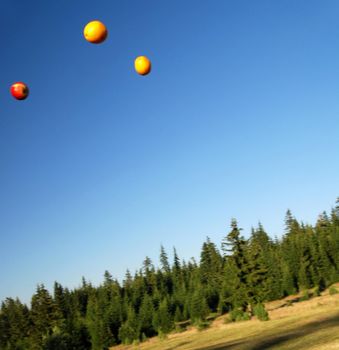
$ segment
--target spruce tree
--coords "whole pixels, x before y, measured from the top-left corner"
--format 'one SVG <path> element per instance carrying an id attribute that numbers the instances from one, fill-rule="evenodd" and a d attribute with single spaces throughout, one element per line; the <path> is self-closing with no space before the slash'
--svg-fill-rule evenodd
<path id="1" fill-rule="evenodd" d="M 197 288 L 194 292 L 191 299 L 190 310 L 190 314 L 191 320 L 193 323 L 197 323 L 205 320 L 209 313 L 209 309 L 204 295 L 201 288 Z"/>
<path id="2" fill-rule="evenodd" d="M 160 335 L 164 335 L 169 333 L 173 327 L 173 321 L 169 312 L 168 306 L 168 302 L 166 298 L 164 298 L 161 302 L 159 306 L 159 309 L 155 313 L 153 319 L 153 325 L 154 327 Z"/>
<path id="3" fill-rule="evenodd" d="M 154 312 L 154 307 L 152 302 L 152 298 L 147 294 L 145 294 L 142 302 L 138 316 L 139 328 L 141 334 L 143 333 L 148 337 L 150 337 L 156 334 L 152 324 Z"/>
<path id="4" fill-rule="evenodd" d="M 129 305 L 128 312 L 128 316 L 126 322 L 122 324 L 122 325 L 119 330 L 119 338 L 123 344 L 129 344 L 131 343 L 135 340 L 139 339 L 139 326 L 135 311 L 133 307 Z"/>
<path id="5" fill-rule="evenodd" d="M 168 261 L 168 257 L 163 246 L 161 244 L 160 251 L 161 249 L 160 256 L 160 260 L 161 268 L 163 272 L 168 274 L 170 271 L 170 266 Z"/>
<path id="6" fill-rule="evenodd" d="M 31 335 L 32 349 L 40 349 L 43 345 L 43 339 L 53 334 L 53 328 L 56 326 L 57 322 L 56 308 L 51 296 L 43 284 L 37 286 L 36 292 L 33 296 L 31 302 L 31 307 L 30 318 L 32 322 L 32 327 L 30 331 Z"/>
<path id="7" fill-rule="evenodd" d="M 178 273 L 181 269 L 180 259 L 179 258 L 175 247 L 173 247 L 173 254 L 174 258 L 173 263 L 173 271 L 175 274 L 179 274 Z"/>
<path id="8" fill-rule="evenodd" d="M 247 295 L 248 301 L 252 308 L 257 304 L 267 300 L 270 287 L 268 277 L 267 255 L 266 253 L 268 249 L 268 241 L 262 226 L 260 225 L 257 231 L 252 230 L 252 235 L 249 243 L 246 250 L 247 260 L 246 283 Z"/>
<path id="9" fill-rule="evenodd" d="M 110 322 L 109 318 L 107 314 L 110 310 L 106 292 L 105 288 L 99 287 L 96 293 L 91 294 L 89 299 L 86 318 L 87 320 L 87 325 L 91 339 L 92 346 L 93 350 L 100 350 L 103 348 L 107 348 L 115 344 L 116 340 L 113 335 L 110 326 Z"/>
<path id="10" fill-rule="evenodd" d="M 0 349 L 23 349 L 26 345 L 28 348 L 28 338 L 30 330 L 29 317 L 29 311 L 26 305 L 22 304 L 19 299 L 6 298 L 4 302 L 2 302 L 0 312 Z"/>
<path id="11" fill-rule="evenodd" d="M 225 263 L 224 274 L 226 282 L 229 284 L 229 290 L 225 292 L 231 296 L 225 302 L 231 302 L 233 308 L 241 308 L 242 311 L 246 311 L 249 303 L 248 296 L 249 286 L 248 288 L 247 277 L 249 266 L 246 254 L 246 241 L 240 234 L 241 229 L 239 228 L 235 219 L 232 219 L 231 224 L 231 230 L 230 232 L 223 241 L 223 247 Z"/>

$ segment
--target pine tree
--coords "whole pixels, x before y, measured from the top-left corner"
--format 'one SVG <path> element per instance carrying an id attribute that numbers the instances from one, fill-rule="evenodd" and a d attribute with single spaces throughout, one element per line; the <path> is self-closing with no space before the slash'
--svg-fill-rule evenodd
<path id="1" fill-rule="evenodd" d="M 226 301 L 231 303 L 233 308 L 240 308 L 245 312 L 249 303 L 248 297 L 249 285 L 248 287 L 247 277 L 249 266 L 246 256 L 246 242 L 240 234 L 241 229 L 239 229 L 236 220 L 232 218 L 231 225 L 231 231 L 226 237 L 223 242 L 223 247 L 225 263 L 224 273 L 226 282 L 229 286 L 226 293 L 231 295 Z"/>
<path id="2" fill-rule="evenodd" d="M 281 258 L 280 253 L 278 248 L 279 246 L 276 241 L 273 247 L 267 252 L 266 256 L 268 269 L 267 274 L 268 275 L 267 280 L 267 284 L 269 288 L 267 295 L 267 300 L 276 300 L 282 298 L 284 295 L 282 288 L 282 273 Z"/>
<path id="3" fill-rule="evenodd" d="M 286 235 L 290 236 L 294 234 L 298 234 L 299 232 L 300 226 L 298 222 L 294 217 L 289 209 L 288 209 L 286 213 L 285 220 L 285 231 Z"/>
<path id="4" fill-rule="evenodd" d="M 168 261 L 168 257 L 163 246 L 161 244 L 160 260 L 161 268 L 164 273 L 169 273 L 170 271 L 170 266 Z"/>
<path id="5" fill-rule="evenodd" d="M 321 219 L 319 218 L 315 228 L 316 235 L 318 240 L 319 254 L 318 269 L 320 278 L 324 281 L 325 285 L 328 286 L 334 282 L 337 273 L 336 270 L 335 256 L 338 252 L 333 252 L 333 242 L 331 242 L 331 226 L 326 218 L 324 220 L 323 217 Z"/>
<path id="6" fill-rule="evenodd" d="M 334 208 L 332 209 L 331 214 L 331 218 L 332 224 L 334 227 L 338 227 L 339 225 L 339 196 L 336 201 L 336 204 Z"/>
<path id="7" fill-rule="evenodd" d="M 69 317 L 69 310 L 64 289 L 59 283 L 55 282 L 54 285 L 54 294 L 53 298 L 55 307 L 55 309 L 56 327 L 60 330 L 64 332 L 66 332 L 66 326 L 67 320 Z"/>
<path id="8" fill-rule="evenodd" d="M 105 286 L 108 290 L 114 283 L 113 278 L 111 274 L 107 269 L 104 274 L 104 288 Z"/>
<path id="9" fill-rule="evenodd" d="M 155 314 L 154 313 L 153 321 L 153 325 L 159 334 L 168 334 L 171 330 L 173 327 L 173 321 L 169 312 L 168 306 L 168 302 L 166 298 L 164 298 L 161 302 L 159 308 Z"/>
<path id="10" fill-rule="evenodd" d="M 90 295 L 88 305 L 86 319 L 87 321 L 87 325 L 91 339 L 92 346 L 93 350 L 100 350 L 103 348 L 107 348 L 115 344 L 116 340 L 113 335 L 111 331 L 109 321 L 109 317 L 107 317 L 107 310 L 109 310 L 109 305 L 106 292 L 104 288 L 99 288 L 97 292 Z"/>
<path id="11" fill-rule="evenodd" d="M 299 290 L 306 290 L 313 287 L 312 272 L 312 257 L 310 245 L 310 240 L 308 234 L 307 228 L 303 227 L 304 234 L 299 236 L 298 243 L 298 247 L 299 251 L 300 261 L 299 265 L 300 267 L 298 275 L 298 282 Z"/>
<path id="12" fill-rule="evenodd" d="M 179 258 L 175 247 L 173 247 L 173 254 L 174 258 L 173 267 L 173 271 L 175 274 L 179 274 L 178 273 L 181 269 L 180 259 Z"/>
<path id="13" fill-rule="evenodd" d="M 212 243 L 208 237 L 206 241 L 203 245 L 200 257 L 200 279 L 201 283 L 205 286 L 206 293 L 206 298 L 208 305 L 211 310 L 216 311 L 219 301 L 219 297 L 220 289 L 222 282 L 222 258 L 214 243 Z"/>
<path id="14" fill-rule="evenodd" d="M 142 273 L 144 277 L 144 283 L 146 290 L 147 293 L 151 295 L 156 287 L 157 281 L 156 283 L 155 269 L 151 259 L 150 258 L 146 256 L 145 260 L 143 262 L 143 266 Z M 140 304 L 141 302 L 141 297 L 140 299 Z"/>
<path id="15" fill-rule="evenodd" d="M 119 332 L 119 339 L 125 344 L 129 344 L 133 342 L 135 340 L 139 339 L 139 333 L 140 333 L 138 321 L 134 308 L 131 306 L 129 306 L 128 311 L 128 316 L 126 322 L 120 327 Z"/>
<path id="16" fill-rule="evenodd" d="M 94 289 L 90 282 L 89 284 L 83 276 L 82 279 L 82 284 L 80 288 L 75 290 L 75 294 L 76 302 L 79 306 L 79 310 L 80 314 L 81 317 L 85 317 L 86 315 L 87 306 L 90 294 L 94 292 Z"/>
<path id="17" fill-rule="evenodd" d="M 257 317 L 259 320 L 263 321 L 267 321 L 269 320 L 269 316 L 268 313 L 265 308 L 264 304 L 260 303 L 258 303 L 254 308 L 254 313 Z"/>
<path id="18" fill-rule="evenodd" d="M 199 288 L 194 291 L 194 292 L 191 299 L 190 310 L 190 314 L 192 322 L 195 323 L 205 320 L 209 313 L 209 309 L 207 304 L 206 299 L 201 289 Z"/>
<path id="19" fill-rule="evenodd" d="M 296 291 L 292 273 L 290 272 L 288 264 L 284 261 L 282 261 L 282 286 L 281 285 L 283 295 L 285 296 L 294 294 Z"/>
<path id="20" fill-rule="evenodd" d="M 144 333 L 147 337 L 150 337 L 156 334 L 156 333 L 153 327 L 152 320 L 153 320 L 154 308 L 151 297 L 149 295 L 145 294 L 141 305 L 138 317 L 140 333 Z"/>
<path id="21" fill-rule="evenodd" d="M 70 349 L 71 344 L 71 340 L 69 338 L 66 334 L 58 333 L 48 336 L 45 340 L 44 338 L 42 349 L 45 350 L 66 350 Z"/>
<path id="22" fill-rule="evenodd" d="M 268 268 L 266 260 L 267 256 L 266 252 L 268 251 L 268 238 L 265 233 L 262 226 L 259 223 L 259 227 L 257 231 L 252 230 L 252 235 L 248 246 L 246 250 L 247 256 L 246 281 L 247 297 L 248 301 L 253 308 L 255 304 L 261 303 L 267 299 L 269 291 Z"/>
<path id="23" fill-rule="evenodd" d="M 52 298 L 46 288 L 45 288 L 43 284 L 37 286 L 36 292 L 33 296 L 31 302 L 31 309 L 30 316 L 31 314 L 32 327 L 30 331 L 31 335 L 32 347 L 34 349 L 39 349 L 42 347 L 44 339 L 49 336 L 53 334 L 53 329 L 57 323 L 57 318 L 55 305 L 53 302 Z"/>
<path id="24" fill-rule="evenodd" d="M 22 304 L 19 299 L 6 298 L 4 302 L 2 302 L 0 313 L 0 349 L 22 349 L 25 345 L 28 346 L 29 326 L 29 311 L 26 305 Z"/>

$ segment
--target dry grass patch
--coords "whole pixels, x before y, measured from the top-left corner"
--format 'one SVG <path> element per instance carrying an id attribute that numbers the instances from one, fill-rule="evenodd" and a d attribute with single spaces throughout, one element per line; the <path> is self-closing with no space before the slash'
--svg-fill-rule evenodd
<path id="1" fill-rule="evenodd" d="M 286 301 L 298 296 L 289 297 L 283 300 L 266 303 L 271 321 L 263 322 L 255 320 L 224 324 L 225 315 L 216 319 L 208 329 L 200 332 L 193 328 L 181 333 L 171 334 L 164 340 L 153 338 L 139 345 L 119 346 L 111 348 L 111 350 L 201 350 L 268 350 L 272 349 L 287 350 L 339 350 L 339 294 L 331 295 L 326 290 L 321 296 L 305 301 L 286 306 Z"/>

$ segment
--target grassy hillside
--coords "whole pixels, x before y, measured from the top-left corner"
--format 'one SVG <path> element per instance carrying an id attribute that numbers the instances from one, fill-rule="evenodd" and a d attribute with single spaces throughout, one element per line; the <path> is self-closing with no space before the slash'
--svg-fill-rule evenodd
<path id="1" fill-rule="evenodd" d="M 322 295 L 309 300 L 296 303 L 298 296 L 291 296 L 282 300 L 271 302 L 266 304 L 271 320 L 267 322 L 261 322 L 255 319 L 234 323 L 224 324 L 225 315 L 215 320 L 209 329 L 199 332 L 194 327 L 182 333 L 170 334 L 166 340 L 155 338 L 139 345 L 121 346 L 112 347 L 111 350 L 129 350 L 133 349 L 148 350 L 191 350 L 195 349 L 220 350 L 257 350 L 270 349 L 293 350 L 339 350 L 339 294 L 331 295 L 326 290 Z M 339 283 L 337 287 L 339 291 Z"/>

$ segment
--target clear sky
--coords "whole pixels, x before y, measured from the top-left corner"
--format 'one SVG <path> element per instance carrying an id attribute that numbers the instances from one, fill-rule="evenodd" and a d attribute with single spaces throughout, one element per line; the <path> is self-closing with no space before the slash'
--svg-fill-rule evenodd
<path id="1" fill-rule="evenodd" d="M 134 274 L 147 254 L 157 266 L 161 243 L 172 259 L 172 246 L 176 247 L 180 258 L 199 257 L 201 246 L 207 235 L 218 245 L 228 232 L 231 218 L 236 217 L 245 235 L 260 221 L 271 236 L 282 236 L 285 212 L 289 207 L 298 220 L 313 224 L 321 211 L 330 211 L 339 193 L 339 1 L 204 0 L 139 1 L 125 0 L 56 0 L 1 0 L 0 115 L 0 299 L 17 296 L 28 303 L 38 283 L 44 283 L 50 290 L 55 280 L 71 288 L 78 286 L 83 275 L 95 285 L 101 283 L 106 269 L 121 281 L 128 267 Z M 108 39 L 101 45 L 90 44 L 83 39 L 84 25 L 95 19 L 103 20 L 109 31 Z M 25 81 L 32 92 L 26 101 L 16 101 L 9 94 L 9 86 L 16 81 Z M 144 54 L 152 60 L 153 70 L 146 78 L 134 72 L 134 58 Z"/>

